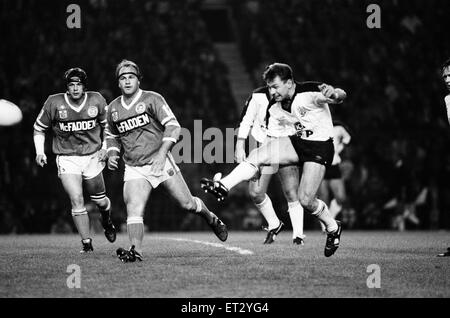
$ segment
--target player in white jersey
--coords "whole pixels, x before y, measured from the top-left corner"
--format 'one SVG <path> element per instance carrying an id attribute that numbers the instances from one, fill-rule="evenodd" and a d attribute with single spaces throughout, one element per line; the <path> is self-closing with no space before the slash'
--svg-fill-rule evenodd
<path id="1" fill-rule="evenodd" d="M 332 141 L 333 131 L 332 119 L 328 103 L 341 103 L 346 97 L 346 93 L 341 89 L 326 84 L 316 85 L 317 91 L 307 91 L 296 94 L 296 86 L 290 66 L 282 63 L 274 63 L 267 68 L 263 76 L 269 89 L 269 93 L 276 102 L 269 110 L 270 114 L 283 124 L 294 126 L 296 131 L 295 135 L 273 139 L 251 152 L 245 161 L 239 164 L 230 174 L 223 178 L 220 173 L 215 175 L 212 181 L 204 177 L 201 181 L 202 188 L 216 196 L 219 200 L 223 200 L 230 189 L 239 183 L 252 178 L 259 173 L 261 166 L 277 164 L 281 165 L 299 163 L 302 167 L 302 174 L 299 189 L 299 199 L 302 206 L 325 225 L 327 233 L 326 243 L 324 253 L 326 257 L 332 256 L 339 246 L 342 227 L 340 223 L 332 218 L 325 203 L 316 197 L 317 192 L 324 175 L 326 167 L 332 163 L 334 150 Z M 290 111 L 283 110 L 282 101 L 287 98 L 291 99 Z M 283 77 L 285 73 L 291 74 L 287 77 Z"/>
<path id="2" fill-rule="evenodd" d="M 119 248 L 116 254 L 122 262 L 142 261 L 142 243 L 144 236 L 144 222 L 143 218 L 146 205 L 152 190 L 161 184 L 184 210 L 203 217 L 219 239 L 225 241 L 228 235 L 226 226 L 216 215 L 209 210 L 201 199 L 192 195 L 178 167 L 169 151 L 177 141 L 180 133 L 180 126 L 175 116 L 168 105 L 160 94 L 150 91 L 140 90 L 140 84 L 141 74 L 138 66 L 133 61 L 123 60 L 116 68 L 116 75 L 122 95 L 108 105 L 107 120 L 108 168 L 114 170 L 118 168 L 119 156 L 122 148 L 125 166 L 123 194 L 127 212 L 127 230 L 131 245 L 129 249 Z"/>
<path id="3" fill-rule="evenodd" d="M 449 60 L 445 61 L 442 67 L 442 77 L 449 93 L 449 94 L 446 95 L 444 99 L 446 107 L 447 113 L 447 117 L 450 125 L 450 59 L 447 59 Z M 446 252 L 438 254 L 439 258 L 440 257 L 450 256 L 450 247 L 448 247 Z"/>
<path id="4" fill-rule="evenodd" d="M 102 146 L 102 131 L 106 125 L 106 102 L 101 94 L 97 92 L 86 91 L 87 76 L 84 70 L 77 68 L 72 68 L 65 72 L 65 77 L 68 92 L 49 96 L 38 116 L 34 125 L 34 141 L 36 152 L 36 163 L 42 167 L 48 162 L 44 151 L 45 135 L 50 129 L 53 133 L 53 152 L 57 155 L 56 160 L 58 168 L 58 174 L 63 186 L 71 201 L 73 220 L 82 239 L 82 253 L 93 251 L 92 240 L 90 233 L 89 217 L 84 203 L 83 192 L 83 183 L 91 199 L 97 206 L 102 216 L 102 224 L 104 228 L 106 237 L 110 242 L 114 242 L 116 238 L 116 231 L 110 217 L 110 211 L 111 203 L 106 193 L 102 171 L 105 166 L 106 152 L 106 143 Z"/>
<path id="5" fill-rule="evenodd" d="M 281 183 L 282 189 L 288 204 L 288 211 L 293 229 L 292 236 L 294 244 L 300 245 L 304 245 L 303 222 L 303 208 L 298 200 L 299 172 L 298 164 L 276 167 L 262 167 L 260 178 L 249 180 L 249 193 L 252 200 L 267 222 L 267 234 L 264 244 L 271 244 L 282 229 L 284 225 L 282 221 L 277 217 L 270 198 L 267 194 L 269 183 L 273 174 L 277 173 Z M 245 149 L 245 141 L 250 133 L 256 141 L 261 144 L 273 138 L 286 137 L 295 133 L 294 126 L 281 123 L 275 116 L 270 116 L 271 108 L 276 102 L 270 96 L 268 87 L 264 86 L 254 90 L 246 103 L 241 118 L 235 152 L 235 158 L 238 163 L 244 162 L 246 156 Z M 306 91 L 312 88 L 316 90 L 319 83 L 309 82 L 297 83 L 296 84 L 296 93 Z M 290 100 L 286 99 L 281 103 L 282 107 L 286 109 L 290 107 Z M 289 74 L 280 74 L 283 76 L 289 76 Z"/>
<path id="6" fill-rule="evenodd" d="M 329 205 L 329 210 L 332 217 L 335 218 L 341 211 L 347 199 L 346 195 L 345 186 L 340 167 L 342 160 L 340 155 L 346 145 L 350 144 L 351 136 L 343 124 L 338 121 L 336 121 L 333 126 L 333 130 L 334 136 L 333 135 L 334 155 L 331 166 L 327 167 L 324 178 L 320 186 L 319 192 L 319 196 L 325 203 Z M 332 194 L 333 200 L 330 200 Z M 325 230 L 324 227 L 321 229 Z"/>
<path id="7" fill-rule="evenodd" d="M 303 229 L 303 209 L 298 200 L 297 190 L 299 182 L 299 173 L 297 165 L 288 165 L 274 169 L 271 167 L 262 167 L 260 176 L 249 181 L 249 193 L 253 202 L 265 219 L 267 223 L 267 234 L 263 244 L 271 244 L 284 227 L 284 223 L 277 217 L 271 200 L 267 193 L 268 188 L 271 178 L 274 173 L 278 174 L 282 187 L 283 192 L 288 203 L 288 211 L 293 229 L 293 244 L 303 245 L 304 240 Z M 271 139 L 289 135 L 290 128 L 278 124 L 278 122 L 270 117 L 268 111 L 272 101 L 267 87 L 262 87 L 254 90 L 246 103 L 241 118 L 235 152 L 235 159 L 238 164 L 242 162 L 246 159 L 245 142 L 250 133 L 260 146 Z"/>

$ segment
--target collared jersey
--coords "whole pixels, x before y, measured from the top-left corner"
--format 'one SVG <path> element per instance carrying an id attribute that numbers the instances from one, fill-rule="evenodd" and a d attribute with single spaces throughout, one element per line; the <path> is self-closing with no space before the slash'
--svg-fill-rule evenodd
<path id="1" fill-rule="evenodd" d="M 83 156 L 92 154 L 99 150 L 102 146 L 102 130 L 106 125 L 106 102 L 102 95 L 97 92 L 87 91 L 82 98 L 82 103 L 78 106 L 71 103 L 67 93 L 62 93 L 49 96 L 39 114 L 34 124 L 34 130 L 45 133 L 49 130 L 53 131 L 52 149 L 55 154 L 60 155 L 74 155 Z"/>
<path id="2" fill-rule="evenodd" d="M 320 82 L 305 82 L 301 83 L 297 83 L 295 93 L 289 101 L 277 102 L 269 106 L 268 111 L 270 115 L 269 119 L 269 123 L 277 121 L 287 126 L 291 126 L 293 129 L 289 131 L 290 135 L 296 135 L 306 140 L 317 141 L 325 141 L 333 138 L 333 127 L 331 113 L 328 104 L 321 101 L 324 97 L 319 88 Z M 285 127 L 284 132 L 289 130 Z"/>
<path id="3" fill-rule="evenodd" d="M 247 100 L 241 116 L 241 120 L 238 133 L 238 138 L 246 139 L 250 133 L 259 142 L 263 142 L 267 136 L 276 137 L 284 137 L 293 135 L 298 131 L 295 127 L 283 120 L 287 116 L 292 117 L 287 114 L 291 114 L 291 101 L 275 102 L 270 96 L 268 87 L 264 86 L 259 88 L 252 92 L 251 96 Z M 297 94 L 305 92 L 319 92 L 318 86 L 322 83 L 319 82 L 296 82 L 296 91 L 293 100 Z"/>
<path id="4" fill-rule="evenodd" d="M 175 139 L 164 135 L 165 126 L 170 125 L 180 127 L 178 121 L 163 97 L 158 93 L 151 91 L 145 91 L 140 89 L 128 106 L 125 102 L 123 96 L 118 97 L 108 105 L 107 117 L 106 138 L 108 151 L 114 150 L 119 151 L 123 148 L 123 158 L 125 163 L 131 166 L 142 166 L 148 164 L 153 156 L 160 148 L 164 140 L 170 140 L 177 143 Z"/>

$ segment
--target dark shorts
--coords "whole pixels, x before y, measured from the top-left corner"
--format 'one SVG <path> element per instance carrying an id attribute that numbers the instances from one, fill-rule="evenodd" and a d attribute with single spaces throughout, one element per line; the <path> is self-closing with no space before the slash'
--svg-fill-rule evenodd
<path id="1" fill-rule="evenodd" d="M 302 139 L 294 135 L 289 137 L 292 144 L 300 160 L 300 163 L 307 162 L 315 162 L 323 165 L 327 167 L 331 165 L 333 159 L 334 153 L 334 147 L 332 138 L 326 141 L 314 141 Z"/>
<path id="2" fill-rule="evenodd" d="M 340 179 L 342 176 L 341 170 L 339 165 L 337 163 L 336 165 L 332 165 L 328 167 L 327 167 L 324 178 L 326 180 L 336 179 Z"/>

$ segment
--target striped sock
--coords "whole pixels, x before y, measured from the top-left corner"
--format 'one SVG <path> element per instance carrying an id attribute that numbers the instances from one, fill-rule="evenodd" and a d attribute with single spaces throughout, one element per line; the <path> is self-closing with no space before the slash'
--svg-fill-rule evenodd
<path id="1" fill-rule="evenodd" d="M 312 215 L 316 216 L 319 220 L 321 222 L 325 225 L 327 233 L 331 233 L 336 231 L 338 229 L 338 225 L 334 219 L 331 215 L 326 204 L 322 201 L 318 199 L 316 199 L 319 203 L 317 208 L 313 213 L 312 211 Z"/>

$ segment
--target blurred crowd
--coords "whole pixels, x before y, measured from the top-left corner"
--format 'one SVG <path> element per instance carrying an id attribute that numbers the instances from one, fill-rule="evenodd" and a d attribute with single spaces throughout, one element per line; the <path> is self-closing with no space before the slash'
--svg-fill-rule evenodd
<path id="1" fill-rule="evenodd" d="M 333 114 L 350 128 L 352 142 L 343 154 L 343 171 L 352 210 L 342 215 L 349 228 L 450 228 L 450 190 L 450 171 L 449 130 L 443 98 L 446 93 L 440 77 L 440 64 L 450 56 L 450 44 L 447 40 L 449 1 L 433 0 L 426 4 L 421 0 L 385 0 L 377 2 L 381 9 L 381 29 L 371 29 L 366 26 L 368 1 L 354 0 L 279 0 L 275 1 L 231 1 L 236 29 L 245 64 L 256 86 L 261 85 L 261 74 L 265 66 L 275 61 L 292 65 L 297 80 L 319 80 L 344 88 L 348 93 L 347 102 L 332 109 Z M 184 128 L 193 129 L 194 119 L 201 119 L 204 127 L 235 127 L 239 118 L 231 92 L 225 64 L 219 59 L 200 13 L 202 1 L 119 1 L 89 0 L 77 1 L 81 9 L 81 29 L 68 29 L 66 8 L 72 1 L 28 0 L 0 0 L 0 29 L 2 33 L 2 51 L 0 55 L 0 97 L 20 105 L 25 119 L 16 127 L 0 127 L 0 233 L 16 233 L 63 231 L 71 222 L 69 201 L 58 179 L 48 136 L 46 146 L 49 164 L 41 169 L 34 164 L 33 123 L 47 96 L 65 90 L 63 74 L 66 69 L 76 66 L 84 68 L 88 75 L 88 89 L 100 91 L 109 103 L 120 93 L 114 75 L 114 67 L 123 57 L 138 63 L 144 76 L 141 88 L 161 92 Z M 163 191 L 157 190 L 152 196 L 144 219 L 150 230 L 200 229 L 203 225 L 189 218 L 172 204 Z M 210 206 L 236 229 L 260 228 L 260 219 L 251 206 L 244 190 L 223 206 L 211 199 L 203 197 Z M 105 171 L 107 190 L 113 202 L 113 221 L 124 222 L 125 216 L 122 194 L 122 173 Z M 200 195 L 199 178 L 231 166 L 200 164 L 179 164 L 194 195 Z M 278 209 L 282 211 L 285 204 L 277 186 L 271 186 Z"/>

